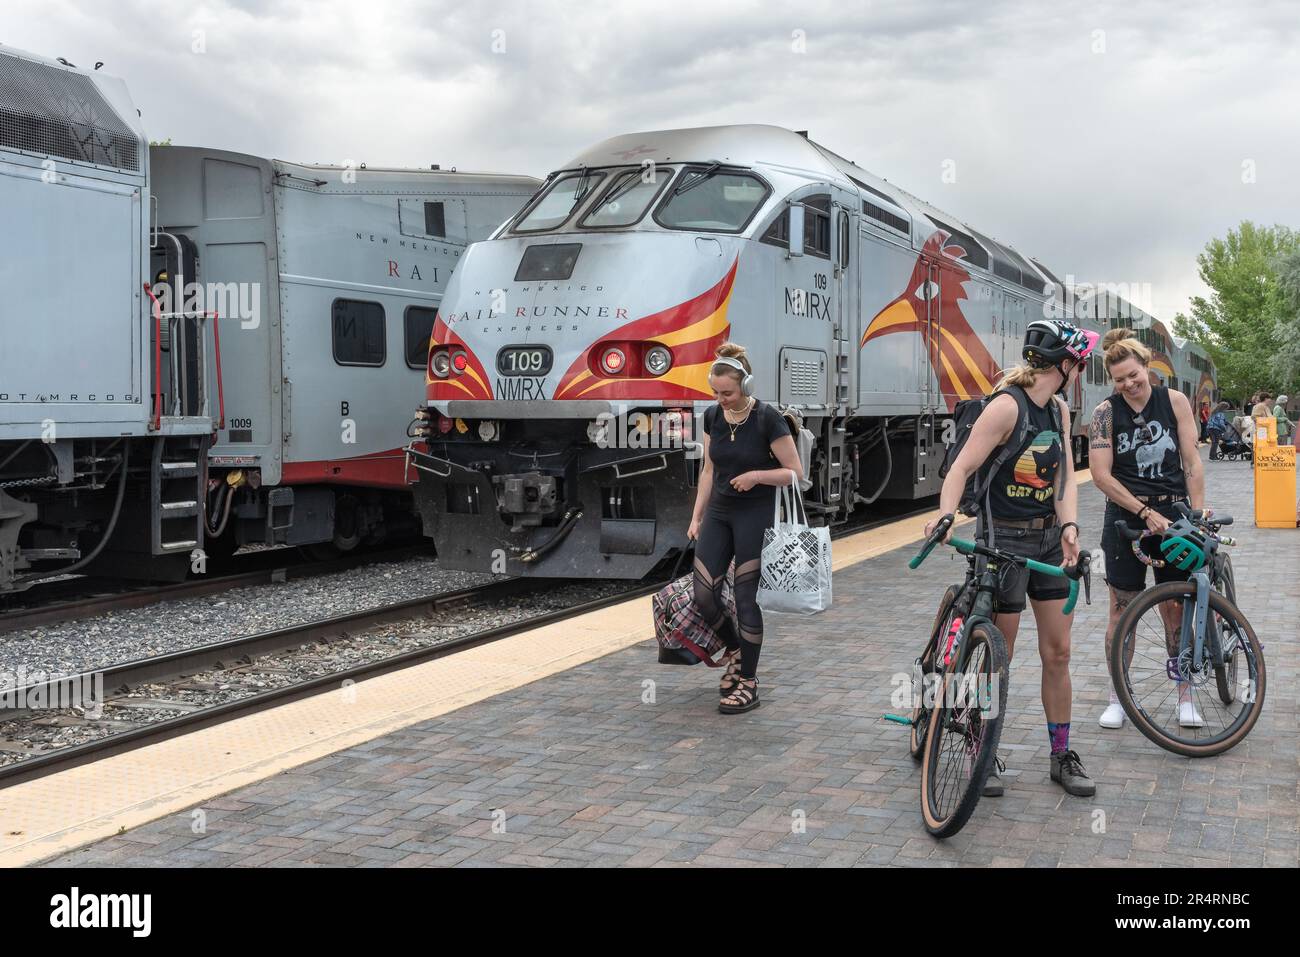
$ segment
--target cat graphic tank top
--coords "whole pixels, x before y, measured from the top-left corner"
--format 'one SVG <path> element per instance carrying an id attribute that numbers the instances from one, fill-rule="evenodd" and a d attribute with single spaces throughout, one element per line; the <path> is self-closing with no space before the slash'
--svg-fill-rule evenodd
<path id="1" fill-rule="evenodd" d="M 1039 406 L 1026 394 L 1030 426 L 1034 436 L 1022 454 L 1003 463 L 989 488 L 990 507 L 995 520 L 999 518 L 1018 520 L 1037 518 L 1054 513 L 1057 488 L 1057 475 L 1061 464 L 1062 442 L 1049 408 Z M 1010 441 L 1017 441 L 1014 430 Z M 1057 401 L 1053 395 L 1048 402 Z"/>

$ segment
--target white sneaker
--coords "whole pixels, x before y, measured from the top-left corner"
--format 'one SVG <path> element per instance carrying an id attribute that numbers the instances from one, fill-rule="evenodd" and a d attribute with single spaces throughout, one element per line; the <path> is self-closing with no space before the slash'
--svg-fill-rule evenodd
<path id="1" fill-rule="evenodd" d="M 1126 716 L 1121 704 L 1117 701 L 1111 701 L 1099 719 L 1099 723 L 1103 728 L 1114 729 L 1121 728 L 1125 722 Z"/>
<path id="2" fill-rule="evenodd" d="M 1202 717 L 1197 711 L 1192 701 L 1184 701 L 1179 703 L 1179 723 L 1181 727 L 1188 728 L 1199 728 L 1203 727 L 1205 722 Z"/>

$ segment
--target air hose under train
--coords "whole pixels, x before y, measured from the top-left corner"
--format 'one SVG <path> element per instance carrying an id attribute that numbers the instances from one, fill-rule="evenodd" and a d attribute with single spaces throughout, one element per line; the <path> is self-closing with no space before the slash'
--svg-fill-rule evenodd
<path id="1" fill-rule="evenodd" d="M 555 532 L 546 542 L 539 546 L 525 549 L 519 557 L 519 562 L 532 563 L 538 561 L 557 546 L 570 533 L 582 516 L 582 510 L 577 508 L 570 508 L 566 512 Z"/>
<path id="2" fill-rule="evenodd" d="M 882 495 L 892 476 L 892 451 L 888 437 L 888 417 L 883 422 L 880 431 L 880 439 L 883 443 L 885 451 L 885 463 L 884 476 L 877 490 L 870 497 L 855 493 L 855 503 L 869 505 L 873 503 Z"/>
<path id="3" fill-rule="evenodd" d="M 69 574 L 79 570 L 89 564 L 103 551 L 114 531 L 120 515 L 125 495 L 130 449 L 130 441 L 124 438 L 122 455 L 119 467 L 120 471 L 118 488 L 112 513 L 101 539 L 90 553 L 70 565 L 63 568 L 31 573 L 15 579 L 15 583 L 37 580 L 56 575 Z"/>

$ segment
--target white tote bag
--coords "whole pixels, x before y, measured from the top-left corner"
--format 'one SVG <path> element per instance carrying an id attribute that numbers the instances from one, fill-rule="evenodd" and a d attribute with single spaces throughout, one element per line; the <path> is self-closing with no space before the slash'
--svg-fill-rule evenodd
<path id="1" fill-rule="evenodd" d="M 765 530 L 761 559 L 761 575 L 757 598 L 763 611 L 806 614 L 814 614 L 830 607 L 832 597 L 831 541 L 829 527 L 810 527 L 801 491 L 791 472 L 792 485 L 779 487 L 774 506 L 775 513 L 772 527 Z M 785 503 L 786 522 L 781 520 L 781 505 Z"/>

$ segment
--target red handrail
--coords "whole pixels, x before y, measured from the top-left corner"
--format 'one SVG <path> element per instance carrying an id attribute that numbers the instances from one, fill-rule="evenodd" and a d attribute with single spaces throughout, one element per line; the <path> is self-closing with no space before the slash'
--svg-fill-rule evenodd
<path id="1" fill-rule="evenodd" d="M 150 284 L 145 281 L 143 288 L 153 305 L 153 312 L 155 320 L 155 369 L 154 392 L 155 401 L 153 430 L 156 431 L 160 429 L 162 409 L 161 368 L 161 317 L 160 304 L 152 292 Z"/>

